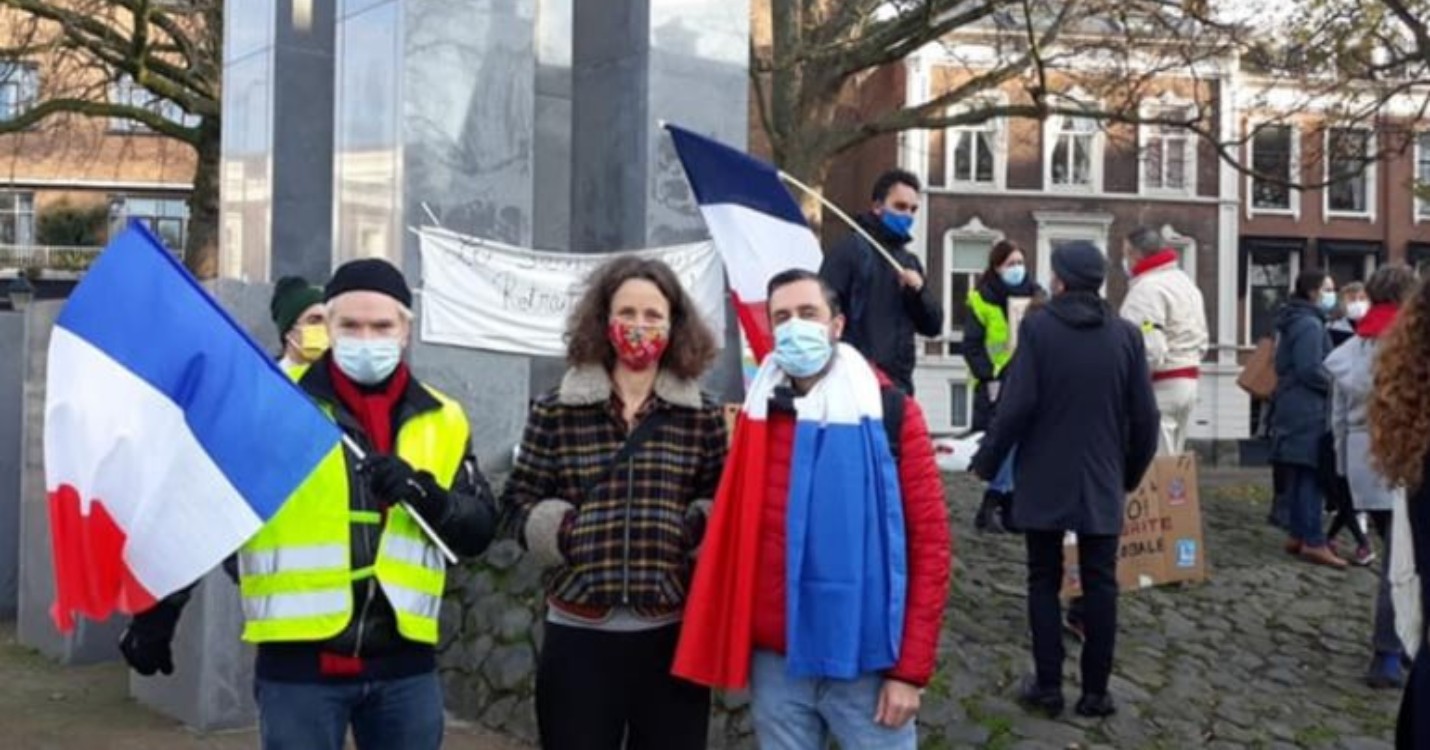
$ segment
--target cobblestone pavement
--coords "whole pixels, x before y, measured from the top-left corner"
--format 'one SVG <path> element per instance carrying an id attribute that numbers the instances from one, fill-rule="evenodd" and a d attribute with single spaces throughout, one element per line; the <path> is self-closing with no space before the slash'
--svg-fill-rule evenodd
<path id="1" fill-rule="evenodd" d="M 1211 581 L 1196 586 L 1138 591 L 1121 597 L 1117 664 L 1111 688 L 1122 709 L 1113 719 L 1046 721 L 1024 712 L 1013 700 L 1018 681 L 1031 670 L 1023 595 L 1024 555 L 1020 537 L 974 535 L 970 529 L 979 489 L 964 476 L 951 480 L 958 558 L 941 674 L 925 698 L 922 747 L 1051 748 L 1090 747 L 1140 748 L 1391 748 L 1399 693 L 1368 689 L 1360 680 L 1369 660 L 1370 623 L 1376 579 L 1369 569 L 1334 571 L 1297 562 L 1281 551 L 1282 536 L 1264 523 L 1269 507 L 1269 478 L 1251 472 L 1227 475 L 1203 474 L 1202 493 Z M 1069 640 L 1067 692 L 1070 706 L 1077 696 L 1077 647 Z"/>
<path id="2" fill-rule="evenodd" d="M 959 557 L 940 674 L 925 696 L 921 745 L 925 748 L 1293 748 L 1389 749 L 1399 694 L 1369 690 L 1359 681 L 1367 664 L 1375 577 L 1369 570 L 1330 571 L 1298 563 L 1281 552 L 1282 537 L 1264 523 L 1269 504 L 1268 478 L 1256 473 L 1202 474 L 1211 582 L 1186 588 L 1145 590 L 1123 596 L 1114 692 L 1123 710 L 1112 719 L 1047 721 L 1027 714 L 1013 700 L 1018 680 L 1030 670 L 1023 589 L 1024 555 L 1020 537 L 973 535 L 972 513 L 982 489 L 965 476 L 949 480 Z M 117 664 L 63 669 L 14 644 L 12 624 L 0 628 L 0 748 L 256 748 L 254 732 L 196 736 L 127 699 L 123 669 Z M 510 750 L 524 746 L 466 726 L 450 730 L 447 747 L 469 750 Z M 740 712 L 715 718 L 715 736 L 743 736 L 734 746 L 748 747 L 748 716 Z M 1067 697 L 1076 700 L 1076 646 L 1069 642 Z"/>

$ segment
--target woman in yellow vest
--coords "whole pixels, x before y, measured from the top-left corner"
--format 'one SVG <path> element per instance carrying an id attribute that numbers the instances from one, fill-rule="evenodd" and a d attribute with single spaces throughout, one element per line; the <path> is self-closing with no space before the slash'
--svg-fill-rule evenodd
<path id="1" fill-rule="evenodd" d="M 1045 296 L 1044 290 L 1028 278 L 1025 254 L 1016 243 L 1005 239 L 994 243 L 990 250 L 987 265 L 976 289 L 968 294 L 968 312 L 964 326 L 962 351 L 975 386 L 972 432 L 983 433 L 991 426 L 1001 387 L 1001 376 L 1012 356 L 1012 333 L 1009 322 L 1009 300 L 1017 298 L 1038 299 Z M 1011 477 L 1012 459 L 1011 455 L 994 481 L 990 483 L 975 519 L 975 529 L 992 533 L 1003 533 L 1013 491 Z"/>
<path id="2" fill-rule="evenodd" d="M 697 750 L 706 746 L 710 691 L 670 675 L 695 554 L 727 455 L 726 425 L 720 406 L 703 397 L 697 381 L 716 356 L 715 340 L 673 272 L 663 262 L 624 256 L 596 270 L 571 317 L 568 334 L 568 370 L 558 388 L 533 405 L 516 465 L 503 493 L 503 523 L 537 559 L 554 568 L 546 578 L 547 613 L 536 683 L 536 707 L 541 745 L 546 750 L 618 750 L 622 747 Z"/>

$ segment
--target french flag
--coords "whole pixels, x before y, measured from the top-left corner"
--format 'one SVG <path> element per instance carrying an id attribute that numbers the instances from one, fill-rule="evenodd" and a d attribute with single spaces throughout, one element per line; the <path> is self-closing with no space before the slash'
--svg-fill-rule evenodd
<path id="1" fill-rule="evenodd" d="M 133 223 L 105 249 L 70 298 L 57 320 L 49 348 L 44 446 L 56 589 L 51 616 L 62 633 L 73 629 L 75 613 L 101 621 L 116 612 L 135 614 L 196 581 L 257 532 L 323 461 L 340 457 L 340 433 L 141 223 Z"/>
<path id="2" fill-rule="evenodd" d="M 773 166 L 718 142 L 673 125 L 666 125 L 712 238 L 723 260 L 739 320 L 758 362 L 774 347 L 766 307 L 766 286 L 770 278 L 783 271 L 796 268 L 818 271 L 823 254 L 799 207 L 780 180 L 780 173 Z"/>

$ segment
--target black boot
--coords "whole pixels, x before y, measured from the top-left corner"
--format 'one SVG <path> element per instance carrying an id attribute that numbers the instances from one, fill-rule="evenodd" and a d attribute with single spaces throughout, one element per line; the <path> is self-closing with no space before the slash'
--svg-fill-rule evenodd
<path id="1" fill-rule="evenodd" d="M 1020 687 L 1018 698 L 1019 703 L 1027 710 L 1045 714 L 1049 718 L 1057 718 L 1063 711 L 1065 707 L 1065 701 L 1061 688 L 1039 685 L 1036 676 L 1029 675 L 1023 681 Z"/>
<path id="2" fill-rule="evenodd" d="M 988 490 L 984 495 L 979 509 L 976 514 L 974 522 L 976 531 L 984 533 L 997 534 L 1004 533 L 998 494 Z"/>
<path id="3" fill-rule="evenodd" d="M 998 493 L 997 497 L 998 507 L 998 515 L 1002 526 L 1005 533 L 1015 534 L 1019 533 L 1012 520 L 1013 493 Z"/>

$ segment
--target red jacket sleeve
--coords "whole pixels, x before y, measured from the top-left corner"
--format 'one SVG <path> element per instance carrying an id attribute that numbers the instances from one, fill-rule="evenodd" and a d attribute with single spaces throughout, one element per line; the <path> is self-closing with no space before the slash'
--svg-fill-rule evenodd
<path id="1" fill-rule="evenodd" d="M 948 518 L 944 485 L 937 466 L 927 425 L 921 409 L 913 398 L 906 398 L 900 438 L 901 446 L 899 473 L 906 530 L 908 581 L 904 629 L 899 661 L 888 677 L 919 686 L 925 686 L 935 671 L 937 648 L 950 584 L 953 544 Z"/>

